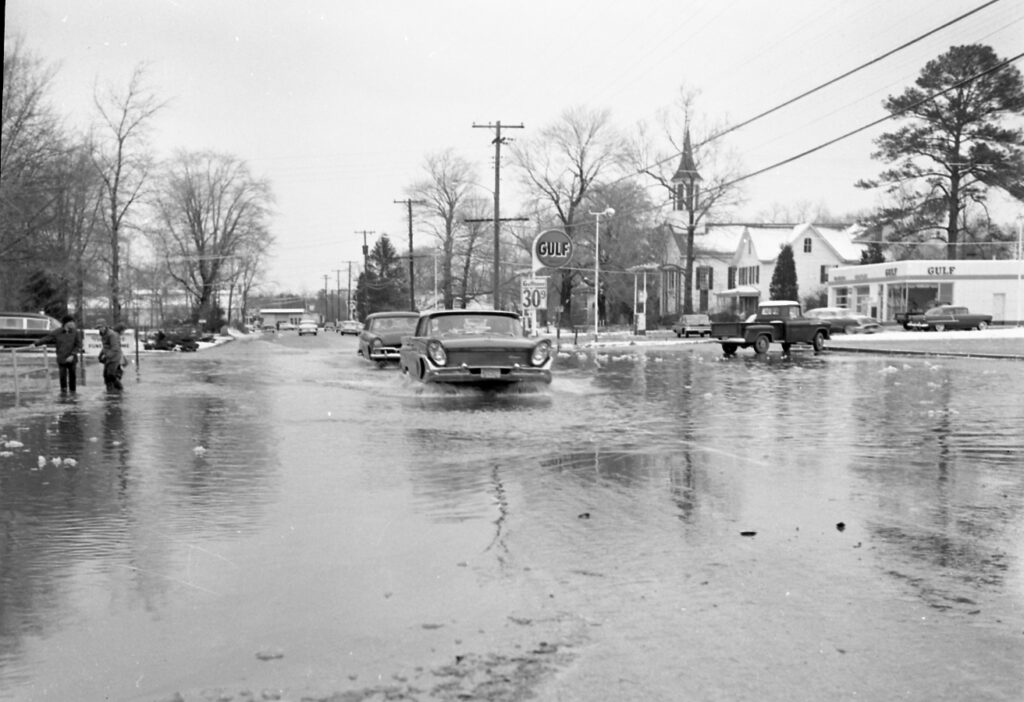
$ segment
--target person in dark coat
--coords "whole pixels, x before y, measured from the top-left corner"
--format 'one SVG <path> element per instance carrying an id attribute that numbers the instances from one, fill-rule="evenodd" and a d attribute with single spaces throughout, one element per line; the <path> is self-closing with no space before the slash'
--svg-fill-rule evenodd
<path id="1" fill-rule="evenodd" d="M 73 393 L 77 392 L 77 365 L 78 357 L 83 348 L 81 335 L 76 326 L 74 317 L 66 314 L 61 320 L 62 326 L 53 332 L 33 342 L 33 346 L 38 346 L 44 344 L 54 344 L 59 373 L 59 379 L 61 392 L 69 391 Z"/>
<path id="2" fill-rule="evenodd" d="M 104 381 L 108 390 L 123 390 L 121 381 L 124 356 L 121 349 L 121 341 L 120 334 L 115 330 L 109 327 L 106 321 L 102 321 L 97 324 L 102 348 L 98 358 L 103 365 L 103 373 Z"/>

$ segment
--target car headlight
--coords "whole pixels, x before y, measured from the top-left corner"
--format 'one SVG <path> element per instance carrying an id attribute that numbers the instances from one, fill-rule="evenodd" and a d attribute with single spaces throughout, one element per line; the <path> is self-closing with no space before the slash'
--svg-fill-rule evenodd
<path id="1" fill-rule="evenodd" d="M 371 341 L 370 345 L 372 349 L 376 349 L 380 348 L 383 344 L 382 345 L 382 340 L 378 337 L 376 338 L 375 338 Z"/>
<path id="2" fill-rule="evenodd" d="M 530 359 L 532 366 L 540 366 L 546 363 L 550 357 L 551 344 L 546 340 L 540 342 L 533 348 Z"/>
<path id="3" fill-rule="evenodd" d="M 427 350 L 429 357 L 433 363 L 439 366 L 444 366 L 447 362 L 447 354 L 441 342 L 437 340 L 431 340 L 428 345 Z"/>

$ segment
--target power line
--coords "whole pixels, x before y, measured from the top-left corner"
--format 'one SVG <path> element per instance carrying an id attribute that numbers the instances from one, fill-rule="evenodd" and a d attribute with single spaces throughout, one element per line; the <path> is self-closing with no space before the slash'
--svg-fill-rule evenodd
<path id="1" fill-rule="evenodd" d="M 698 148 L 752 123 L 838 82 L 900 51 L 909 47 L 934 34 L 957 23 L 989 6 L 1001 0 L 990 0 L 985 3 L 923 34 L 840 75 L 737 124 L 712 135 L 700 143 L 696 144 L 694 148 Z M 682 152 L 678 151 L 665 158 L 650 164 L 647 169 L 663 164 L 681 156 Z M 641 175 L 644 171 L 639 171 L 634 174 L 618 179 L 623 180 L 634 175 Z"/>
<path id="2" fill-rule="evenodd" d="M 991 73 L 995 72 L 1024 57 L 1024 51 L 988 69 L 926 97 L 898 111 L 889 114 L 805 151 L 771 165 L 717 186 L 714 190 L 720 190 L 769 171 L 797 160 L 884 122 L 897 117 L 944 94 L 961 87 Z"/>

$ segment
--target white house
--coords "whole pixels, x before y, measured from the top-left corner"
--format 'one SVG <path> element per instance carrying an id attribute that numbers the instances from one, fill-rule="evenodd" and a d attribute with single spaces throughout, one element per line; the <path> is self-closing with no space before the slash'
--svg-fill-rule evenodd
<path id="1" fill-rule="evenodd" d="M 752 224 L 742 225 L 743 231 L 729 266 L 727 283 L 724 289 L 715 293 L 719 297 L 718 310 L 730 310 L 742 316 L 754 311 L 759 300 L 770 298 L 770 285 L 779 253 L 785 245 L 789 245 L 793 252 L 800 298 L 823 293 L 827 288 L 829 271 L 837 266 L 851 265 L 859 262 L 865 246 L 856 241 L 862 229 L 856 225 L 842 228 L 805 223 L 797 225 Z"/>

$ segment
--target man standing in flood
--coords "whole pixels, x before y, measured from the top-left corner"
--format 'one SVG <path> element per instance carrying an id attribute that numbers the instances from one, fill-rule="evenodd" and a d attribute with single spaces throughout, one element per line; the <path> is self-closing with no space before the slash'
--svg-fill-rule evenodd
<path id="1" fill-rule="evenodd" d="M 61 319 L 62 327 L 33 342 L 33 346 L 38 346 L 44 344 L 54 344 L 56 357 L 59 370 L 60 391 L 75 393 L 77 389 L 77 365 L 78 357 L 83 348 L 81 335 L 76 327 L 74 316 L 66 315 Z"/>
<path id="2" fill-rule="evenodd" d="M 123 386 L 121 382 L 122 372 L 122 366 L 124 358 L 121 348 L 121 339 L 119 333 L 109 327 L 106 321 L 102 321 L 97 324 L 102 348 L 98 358 L 103 365 L 103 373 L 104 381 L 108 390 L 122 390 Z"/>

